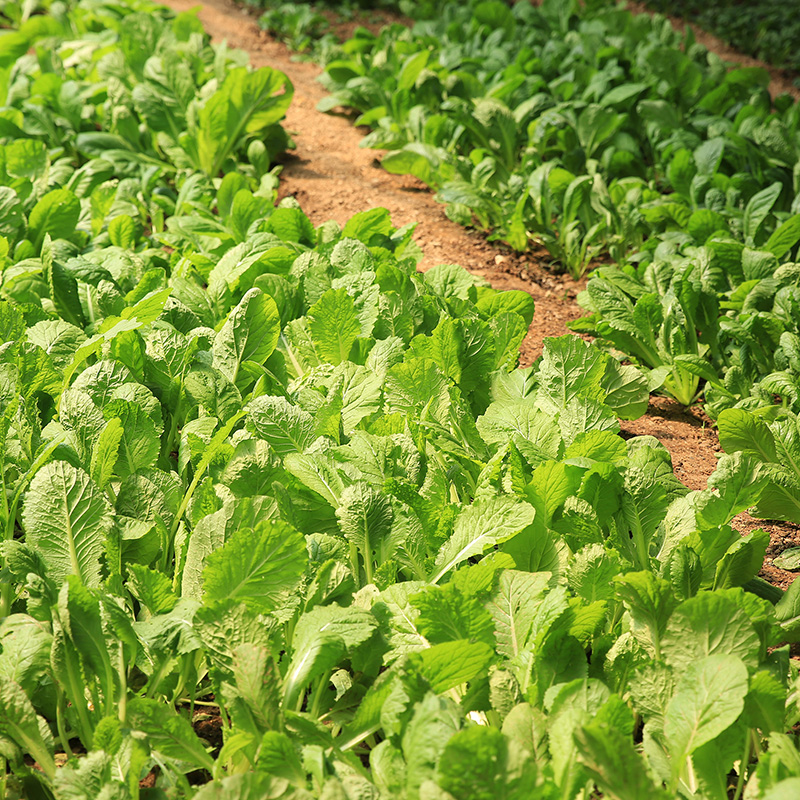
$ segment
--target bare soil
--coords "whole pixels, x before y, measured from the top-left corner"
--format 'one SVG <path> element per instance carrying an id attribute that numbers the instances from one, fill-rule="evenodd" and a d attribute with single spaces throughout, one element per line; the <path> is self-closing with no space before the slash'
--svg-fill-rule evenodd
<path id="1" fill-rule="evenodd" d="M 330 219 L 342 225 L 355 213 L 377 206 L 387 208 L 396 227 L 418 222 L 414 238 L 424 251 L 422 271 L 440 263 L 456 263 L 485 279 L 495 288 L 527 291 L 537 304 L 531 329 L 521 347 L 521 365 L 528 366 L 541 354 L 543 338 L 568 333 L 567 324 L 583 314 L 575 299 L 586 283 L 549 271 L 546 253 L 517 254 L 487 241 L 482 231 L 468 230 L 450 221 L 425 185 L 412 177 L 391 175 L 380 169 L 380 152 L 359 147 L 364 132 L 354 127 L 349 116 L 319 113 L 315 105 L 327 94 L 317 79 L 322 70 L 312 63 L 296 60 L 286 46 L 259 29 L 252 15 L 228 0 L 210 0 L 199 6 L 199 18 L 214 41 L 248 51 L 253 67 L 270 66 L 288 74 L 294 86 L 294 97 L 284 123 L 295 141 L 296 149 L 284 158 L 280 195 L 294 197 L 316 226 Z M 686 409 L 669 399 L 653 396 L 647 414 L 639 420 L 622 423 L 626 435 L 653 435 L 670 450 L 677 476 L 691 489 L 704 489 L 720 452 L 716 431 L 700 409 Z M 760 525 L 771 533 L 771 545 L 762 575 L 776 585 L 787 586 L 794 574 L 772 567 L 771 559 L 788 547 L 800 544 L 800 528 L 782 523 L 768 524 L 742 517 L 734 525 L 744 533 Z M 161 0 L 178 12 L 198 8 L 195 0 Z M 367 28 L 399 17 L 383 13 L 370 15 Z M 696 34 L 709 49 L 717 49 L 712 36 Z M 788 84 L 770 86 L 773 92 L 796 90 Z M 738 61 L 766 66 L 740 55 Z M 347 34 L 356 23 L 350 22 L 341 32 Z"/>

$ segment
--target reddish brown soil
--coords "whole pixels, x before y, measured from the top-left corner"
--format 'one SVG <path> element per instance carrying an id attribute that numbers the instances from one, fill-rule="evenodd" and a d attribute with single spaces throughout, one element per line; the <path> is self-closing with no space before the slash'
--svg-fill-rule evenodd
<path id="1" fill-rule="evenodd" d="M 223 721 L 219 707 L 214 706 L 210 706 L 200 710 L 195 710 L 192 721 L 192 726 L 195 732 L 200 738 L 204 740 L 217 752 L 222 746 L 224 737 L 223 732 Z"/>
<path id="2" fill-rule="evenodd" d="M 199 17 L 213 40 L 248 51 L 253 66 L 270 66 L 288 73 L 296 90 L 284 124 L 292 134 L 297 148 L 284 159 L 280 196 L 293 196 L 316 225 L 331 219 L 341 224 L 355 213 L 376 206 L 388 208 L 395 226 L 418 222 L 414 238 L 426 254 L 419 268 L 424 270 L 440 263 L 458 263 L 500 289 L 518 289 L 528 292 L 537 304 L 532 326 L 521 348 L 521 364 L 530 365 L 541 353 L 543 338 L 567 333 L 567 323 L 583 313 L 574 299 L 585 283 L 549 271 L 545 254 L 518 255 L 488 243 L 482 232 L 464 229 L 449 220 L 426 187 L 414 178 L 387 174 L 379 167 L 380 152 L 359 147 L 362 132 L 354 128 L 348 115 L 321 114 L 315 106 L 327 94 L 317 80 L 321 69 L 312 63 L 296 60 L 285 46 L 259 29 L 252 15 L 227 0 L 210 0 L 199 7 Z M 670 450 L 677 475 L 690 489 L 702 489 L 714 468 L 719 447 L 715 430 L 700 409 L 686 410 L 666 398 L 653 397 L 646 417 L 623 424 L 623 430 L 632 435 L 653 434 Z M 792 574 L 771 567 L 771 557 L 800 542 L 797 527 L 778 524 L 768 527 L 773 538 L 764 576 L 782 586 L 791 581 Z M 165 0 L 166 5 L 183 12 L 198 7 L 195 0 Z M 746 520 L 737 521 L 737 527 L 746 530 L 754 526 Z M 712 49 L 713 42 L 706 36 L 702 42 Z"/>

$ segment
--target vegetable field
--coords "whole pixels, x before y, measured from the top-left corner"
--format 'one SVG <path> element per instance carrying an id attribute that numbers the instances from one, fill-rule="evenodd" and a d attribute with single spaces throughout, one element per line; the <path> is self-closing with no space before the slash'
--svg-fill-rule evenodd
<path id="1" fill-rule="evenodd" d="M 729 66 L 664 22 L 603 3 L 415 3 L 415 20 L 347 25 L 343 43 L 324 34 L 330 17 L 309 6 L 269 6 L 261 23 L 319 64 L 290 61 L 284 46 L 259 38 L 253 20 L 215 0 L 198 12 L 181 0 L 171 10 L 146 0 L 0 3 L 0 793 L 15 800 L 258 800 L 706 799 L 793 800 L 800 795 L 799 582 L 782 589 L 759 576 L 777 524 L 792 538 L 800 521 L 800 109 L 792 96 L 771 94 L 767 72 Z M 702 489 L 689 489 L 672 464 L 669 436 L 633 435 L 657 393 L 674 409 L 700 407 L 719 451 Z M 343 112 L 370 129 L 362 151 Z"/>

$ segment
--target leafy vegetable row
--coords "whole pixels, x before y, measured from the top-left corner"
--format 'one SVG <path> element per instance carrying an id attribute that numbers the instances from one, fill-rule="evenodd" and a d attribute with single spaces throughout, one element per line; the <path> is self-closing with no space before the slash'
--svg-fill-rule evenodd
<path id="1" fill-rule="evenodd" d="M 437 189 L 451 217 L 465 224 L 476 222 L 520 250 L 538 241 L 577 278 L 595 256 L 606 251 L 619 266 L 599 270 L 581 299 L 591 314 L 575 326 L 652 370 L 652 383 L 688 406 L 704 391 L 713 417 L 727 406 L 759 407 L 779 403 L 798 411 L 796 272 L 792 266 L 800 238 L 797 173 L 800 107 L 785 96 L 772 102 L 766 89 L 768 75 L 760 69 L 728 69 L 720 59 L 674 31 L 665 19 L 634 15 L 604 3 L 505 4 L 490 2 L 428 4 L 414 28 L 392 25 L 374 36 L 362 28 L 338 50 L 322 47 L 316 55 L 327 61 L 324 80 L 333 93 L 320 107 L 349 106 L 362 112 L 357 122 L 374 127 L 363 144 L 392 150 L 382 161 L 389 171 L 413 174 Z"/>
<path id="2" fill-rule="evenodd" d="M 274 206 L 274 179 L 254 158 L 233 170 L 234 159 L 275 128 L 239 129 L 244 94 L 222 89 L 239 72 L 238 55 L 209 49 L 192 18 L 84 2 L 64 14 L 29 18 L 38 27 L 66 23 L 72 39 L 48 42 L 9 66 L 8 76 L 29 75 L 10 96 L 13 128 L 2 129 L 4 152 L 22 140 L 47 140 L 34 121 L 51 106 L 29 101 L 34 85 L 77 83 L 88 120 L 102 121 L 122 107 L 105 99 L 126 88 L 135 102 L 152 75 L 180 76 L 183 56 L 209 80 L 185 89 L 191 113 L 174 135 L 136 124 L 139 138 L 93 191 L 82 195 L 61 183 L 107 157 L 49 153 L 41 188 L 28 176 L 9 176 L 24 218 L 6 237 L 0 300 L 0 747 L 2 791 L 9 798 L 435 798 L 589 798 L 598 788 L 606 797 L 717 797 L 791 798 L 800 780 L 794 727 L 800 719 L 797 667 L 784 643 L 800 638 L 798 590 L 783 594 L 756 578 L 769 538 L 762 530 L 741 538 L 728 523 L 752 505 L 769 514 L 796 490 L 797 421 L 768 423 L 740 409 L 720 419 L 727 449 L 705 492 L 688 492 L 673 474 L 668 453 L 653 437 L 620 438 L 619 418 L 635 418 L 647 407 L 648 381 L 639 370 L 572 336 L 549 340 L 536 366 L 517 369 L 518 348 L 535 310 L 526 292 L 498 292 L 453 264 L 418 273 L 412 226 L 396 231 L 383 208 L 315 228 L 292 201 Z M 218 122 L 235 119 L 239 137 L 213 174 L 182 160 L 189 128 L 212 102 L 236 104 Z M 152 19 L 160 31 L 134 82 L 125 61 L 140 52 L 123 30 L 148 30 Z M 33 214 L 50 191 L 71 192 L 80 210 L 69 225 L 58 213 L 71 199 Z M 203 741 L 191 724 L 217 708 L 222 741 Z M 165 198 L 165 225 L 151 212 Z M 114 197 L 104 214 L 94 202 Z"/>
<path id="3" fill-rule="evenodd" d="M 797 43 L 800 36 L 800 22 L 791 4 L 778 0 L 760 0 L 743 5 L 732 0 L 715 0 L 710 3 L 702 3 L 697 0 L 682 0 L 666 2 L 662 0 L 647 0 L 647 6 L 663 13 L 678 15 L 714 34 L 739 51 L 780 67 L 796 71 L 800 70 L 800 58 L 797 52 Z"/>
<path id="4" fill-rule="evenodd" d="M 46 237 L 56 240 L 64 260 L 109 244 L 126 248 L 170 239 L 169 218 L 197 204 L 203 180 L 237 169 L 268 198 L 277 178 L 269 162 L 290 143 L 279 122 L 292 98 L 292 87 L 285 75 L 269 68 L 249 71 L 244 54 L 222 48 L 211 48 L 196 16 L 182 13 L 168 23 L 152 3 L 121 5 L 84 2 L 71 11 L 57 3 L 53 14 L 30 14 L 36 4 L 5 4 L 6 11 L 19 27 L 3 33 L 2 83 L 6 101 L 0 113 L 0 132 L 4 141 L 0 171 L 1 232 L 9 245 L 3 255 L 14 262 L 13 274 L 5 273 L 2 292 L 24 303 L 35 294 L 36 266 L 27 261 L 42 254 Z M 237 235 L 241 240 L 246 230 L 246 200 L 229 196 L 225 210 L 245 211 Z M 76 262 L 58 284 L 71 285 L 69 272 L 82 269 Z"/>

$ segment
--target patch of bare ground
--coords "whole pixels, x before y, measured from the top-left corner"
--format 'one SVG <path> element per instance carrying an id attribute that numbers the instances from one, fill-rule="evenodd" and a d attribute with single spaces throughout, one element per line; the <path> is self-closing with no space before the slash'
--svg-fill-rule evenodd
<path id="1" fill-rule="evenodd" d="M 314 63 L 296 60 L 286 46 L 259 29 L 251 13 L 226 0 L 210 0 L 199 7 L 199 17 L 213 40 L 248 51 L 253 66 L 272 66 L 290 75 L 295 93 L 284 124 L 292 134 L 297 148 L 283 159 L 280 196 L 293 196 L 316 226 L 330 219 L 342 225 L 355 213 L 378 206 L 387 208 L 396 227 L 418 222 L 414 237 L 425 253 L 420 269 L 424 270 L 440 263 L 458 263 L 499 289 L 516 289 L 528 292 L 536 301 L 536 312 L 529 332 L 521 347 L 521 365 L 528 366 L 541 354 L 543 338 L 567 334 L 567 324 L 582 314 L 575 297 L 586 284 L 549 271 L 547 253 L 537 252 L 520 255 L 488 242 L 483 232 L 465 229 L 449 220 L 426 186 L 413 177 L 390 175 L 380 168 L 380 152 L 359 147 L 363 132 L 354 127 L 348 114 L 320 114 L 315 105 L 327 94 L 317 79 L 321 71 Z M 715 466 L 719 445 L 714 428 L 700 409 L 685 409 L 669 399 L 653 396 L 647 414 L 639 420 L 623 423 L 623 432 L 629 435 L 654 435 L 670 450 L 677 476 L 691 489 L 703 489 Z M 793 526 L 757 523 L 770 530 L 773 540 L 763 576 L 781 586 L 791 582 L 791 574 L 771 567 L 771 558 L 796 541 L 798 530 Z M 198 7 L 194 0 L 166 0 L 166 5 L 180 12 Z M 747 531 L 748 520 L 736 520 L 736 528 Z M 401 20 L 384 14 L 367 25 L 378 25 L 377 19 Z"/>

